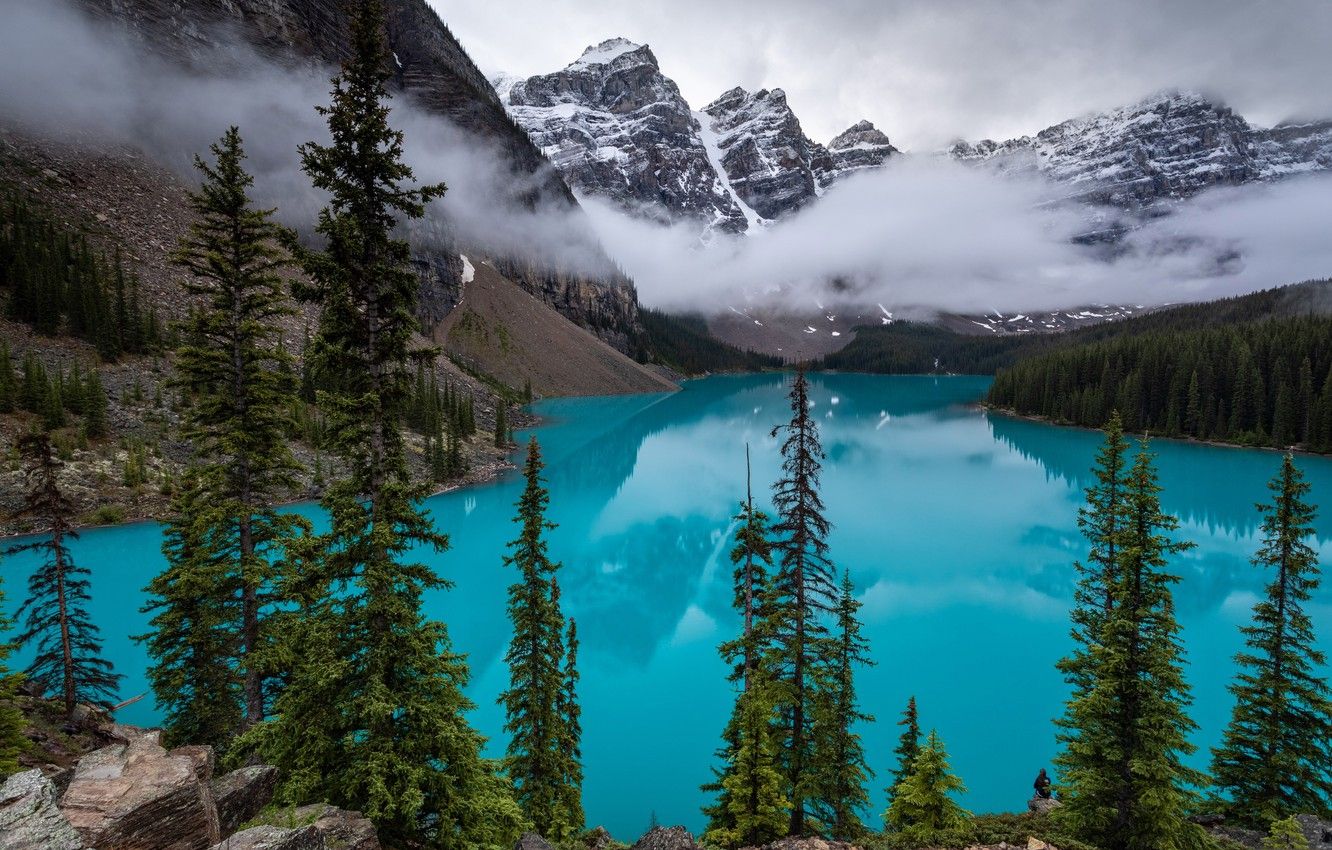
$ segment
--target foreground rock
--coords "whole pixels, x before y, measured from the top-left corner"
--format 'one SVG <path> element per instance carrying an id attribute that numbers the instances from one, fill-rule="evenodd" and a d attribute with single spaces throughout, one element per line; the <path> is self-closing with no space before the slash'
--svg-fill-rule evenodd
<path id="1" fill-rule="evenodd" d="M 695 840 L 691 833 L 681 826 L 668 827 L 655 827 L 639 839 L 630 850 L 703 850 Z"/>
<path id="2" fill-rule="evenodd" d="M 845 842 L 828 840 L 815 837 L 809 838 L 785 838 L 771 843 L 761 848 L 746 848 L 746 850 L 863 850 L 860 846 Z"/>
<path id="3" fill-rule="evenodd" d="M 1038 814 L 1047 814 L 1058 808 L 1062 805 L 1057 799 L 1052 798 L 1043 798 L 1037 795 L 1028 800 L 1028 811 Z"/>
<path id="4" fill-rule="evenodd" d="M 146 732 L 126 743 L 109 746 L 87 754 L 80 761 L 59 805 L 84 842 L 101 850 L 204 850 L 221 840 L 217 813 L 213 803 L 210 783 L 213 764 L 211 748 L 188 747 L 168 753 L 160 744 L 160 732 Z"/>
<path id="5" fill-rule="evenodd" d="M 534 832 L 527 832 L 522 835 L 515 844 L 514 850 L 553 850 L 552 845 L 541 836 Z"/>
<path id="6" fill-rule="evenodd" d="M 289 829 L 266 825 L 261 825 L 239 832 L 222 842 L 214 846 L 213 850 L 329 850 L 330 845 L 326 841 L 324 834 L 313 826 L 308 826 L 296 829 Z"/>
<path id="7" fill-rule="evenodd" d="M 275 767 L 267 765 L 256 765 L 242 768 L 212 780 L 211 791 L 217 812 L 220 834 L 224 836 L 232 834 L 244 823 L 255 817 L 272 798 L 276 787 L 278 772 Z"/>
<path id="8" fill-rule="evenodd" d="M 38 770 L 34 769 L 11 776 L 0 786 L 0 850 L 31 850 L 36 847 L 45 850 L 83 850 L 85 844 L 56 805 L 57 792 L 53 783 Z"/>
<path id="9" fill-rule="evenodd" d="M 295 809 L 294 815 L 297 822 L 312 822 L 312 826 L 323 835 L 328 846 L 337 850 L 383 850 L 373 824 L 359 812 L 348 811 L 324 804 L 312 804 Z"/>

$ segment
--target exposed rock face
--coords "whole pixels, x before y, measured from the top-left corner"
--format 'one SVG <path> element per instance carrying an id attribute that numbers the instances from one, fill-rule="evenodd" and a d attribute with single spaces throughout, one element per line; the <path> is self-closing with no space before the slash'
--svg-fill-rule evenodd
<path id="1" fill-rule="evenodd" d="M 322 804 L 314 804 L 297 808 L 294 815 L 299 822 L 313 819 L 313 826 L 324 838 L 328 846 L 337 850 L 381 850 L 381 846 L 372 823 L 359 812 L 348 811 Z"/>
<path id="2" fill-rule="evenodd" d="M 79 761 L 73 777 L 60 802 L 61 809 L 84 842 L 101 850 L 137 850 L 148 847 L 160 850 L 204 850 L 221 839 L 218 818 L 210 788 L 212 757 L 204 748 L 187 748 L 169 753 L 160 746 L 158 731 L 137 736 L 127 744 L 111 745 L 88 754 Z"/>
<path id="3" fill-rule="evenodd" d="M 1310 850 L 1332 850 L 1332 822 L 1326 821 L 1311 815 L 1299 815 L 1296 819 L 1308 842 Z"/>
<path id="4" fill-rule="evenodd" d="M 1031 798 L 1028 802 L 1028 810 L 1034 813 L 1041 814 L 1047 814 L 1061 806 L 1061 802 L 1053 798 L 1043 798 L 1038 795 Z"/>
<path id="5" fill-rule="evenodd" d="M 888 136 L 874 126 L 871 122 L 862 120 L 832 139 L 827 145 L 826 158 L 816 162 L 816 177 L 821 188 L 826 188 L 836 181 L 850 174 L 879 167 L 890 157 L 901 152 L 891 144 Z"/>
<path id="6" fill-rule="evenodd" d="M 1332 167 L 1332 122 L 1263 129 L 1254 126 L 1228 108 L 1191 92 L 1162 93 L 1129 106 L 1057 124 L 1036 134 L 1006 141 L 957 142 L 948 154 L 959 161 L 988 163 L 1004 170 L 1038 172 L 1071 187 L 1082 200 L 1133 210 L 1145 208 L 1164 200 L 1186 198 L 1215 185 L 1236 185 Z"/>
<path id="7" fill-rule="evenodd" d="M 242 824 L 256 816 L 272 798 L 278 778 L 278 772 L 275 767 L 267 765 L 255 765 L 242 768 L 212 780 L 211 785 L 212 798 L 216 807 L 220 832 L 224 836 L 232 833 Z"/>
<path id="8" fill-rule="evenodd" d="M 861 850 L 860 846 L 844 842 L 812 837 L 810 838 L 785 838 L 763 846 L 762 850 Z M 747 850 L 760 850 L 760 848 L 747 848 Z"/>
<path id="9" fill-rule="evenodd" d="M 527 832 L 522 835 L 515 844 L 514 850 L 553 850 L 552 845 L 541 836 L 534 832 Z"/>
<path id="10" fill-rule="evenodd" d="M 681 826 L 672 827 L 655 827 L 644 835 L 632 846 L 631 850 L 701 850 L 691 833 Z"/>
<path id="11" fill-rule="evenodd" d="M 55 785 L 38 770 L 34 769 L 11 775 L 0 787 L 0 850 L 32 850 L 37 847 L 46 850 L 84 850 L 84 842 L 56 805 L 57 793 Z"/>
<path id="12" fill-rule="evenodd" d="M 240 832 L 215 845 L 211 850 L 326 850 L 330 847 L 323 833 L 313 826 L 291 829 L 265 825 L 261 825 Z"/>
<path id="13" fill-rule="evenodd" d="M 613 839 L 609 832 L 602 826 L 597 826 L 591 830 L 584 838 L 584 842 L 588 850 L 605 850 L 614 843 Z"/>
<path id="14" fill-rule="evenodd" d="M 815 197 L 819 188 L 815 173 L 815 163 L 826 159 L 828 153 L 805 136 L 781 89 L 763 90 L 751 93 L 737 86 L 725 93 L 702 110 L 711 120 L 711 129 L 717 136 L 717 146 L 721 152 L 721 165 L 732 188 L 741 200 L 763 218 L 775 219 L 798 210 Z"/>
<path id="15" fill-rule="evenodd" d="M 631 212 L 665 221 L 700 220 L 706 228 L 735 233 L 752 230 L 762 223 L 794 212 L 844 175 L 876 166 L 898 151 L 871 123 L 862 121 L 841 134 L 826 148 L 806 137 L 781 88 L 751 93 L 736 87 L 700 111 L 692 111 L 671 79 L 663 74 L 651 49 L 616 37 L 588 48 L 579 59 L 559 72 L 522 79 L 501 75 L 492 81 L 511 114 L 579 192 L 610 199 Z"/>
<path id="16" fill-rule="evenodd" d="M 695 218 L 726 231 L 744 230 L 745 217 L 716 174 L 700 134 L 700 126 L 674 82 L 663 75 L 650 48 L 617 37 L 587 48 L 579 59 L 558 72 L 517 81 L 501 80 L 510 113 L 573 187 L 584 194 L 608 198 L 634 212 L 669 221 Z"/>
<path id="17" fill-rule="evenodd" d="M 145 50 L 161 54 L 187 66 L 214 69 L 235 52 L 218 48 L 237 36 L 276 63 L 287 66 L 336 65 L 346 52 L 346 15 L 339 0 L 79 0 L 90 10 L 142 40 Z M 528 206 L 543 205 L 563 206 L 576 214 L 577 204 L 566 183 L 522 130 L 507 114 L 497 94 L 426 0 L 386 0 L 387 35 L 397 68 L 392 84 L 426 109 L 440 115 L 499 150 L 514 168 L 514 203 Z M 623 350 L 641 330 L 633 284 L 615 271 L 611 261 L 603 256 L 605 273 L 597 275 L 562 273 L 534 257 L 541 274 L 519 277 L 519 282 L 576 321 Z M 431 232 L 430 248 L 418 247 L 413 258 L 422 278 L 419 317 L 427 329 L 440 321 L 461 299 L 461 267 L 447 234 Z M 593 240 L 588 240 L 589 257 L 600 251 Z M 542 286 L 555 279 L 560 287 Z M 615 324 L 604 324 L 609 315 Z"/>

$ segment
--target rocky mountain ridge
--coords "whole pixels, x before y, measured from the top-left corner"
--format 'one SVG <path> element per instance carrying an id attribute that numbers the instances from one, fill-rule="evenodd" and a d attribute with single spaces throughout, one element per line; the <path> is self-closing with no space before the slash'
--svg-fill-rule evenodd
<path id="1" fill-rule="evenodd" d="M 520 79 L 501 74 L 492 81 L 510 114 L 579 193 L 607 199 L 632 213 L 667 222 L 698 220 L 705 229 L 736 233 L 749 232 L 795 212 L 847 174 L 877 166 L 899 151 L 869 121 L 860 121 L 824 146 L 807 137 L 781 89 L 750 91 L 734 87 L 700 110 L 692 110 L 673 81 L 663 74 L 651 49 L 619 37 L 588 47 L 580 57 L 561 71 Z"/>
<path id="2" fill-rule="evenodd" d="M 1186 199 L 1214 186 L 1235 186 L 1332 168 L 1332 121 L 1263 128 L 1253 124 L 1226 106 L 1195 92 L 1167 91 L 1126 106 L 1065 121 L 1028 136 L 1002 141 L 956 142 L 946 154 L 960 162 L 989 165 L 1008 172 L 1038 173 L 1070 188 L 1079 200 L 1135 212 L 1147 210 L 1159 203 Z"/>

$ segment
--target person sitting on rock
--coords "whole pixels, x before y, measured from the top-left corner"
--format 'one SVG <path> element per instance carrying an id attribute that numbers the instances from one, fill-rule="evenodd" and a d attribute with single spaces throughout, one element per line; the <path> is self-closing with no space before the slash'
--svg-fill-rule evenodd
<path id="1" fill-rule="evenodd" d="M 1050 799 L 1052 796 L 1052 783 L 1046 771 L 1043 767 L 1039 772 L 1033 784 L 1037 797 L 1044 799 Z"/>

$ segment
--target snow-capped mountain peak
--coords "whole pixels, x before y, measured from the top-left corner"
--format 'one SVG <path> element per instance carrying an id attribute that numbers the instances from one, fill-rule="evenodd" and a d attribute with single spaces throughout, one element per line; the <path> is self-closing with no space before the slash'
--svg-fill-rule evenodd
<path id="1" fill-rule="evenodd" d="M 587 47 L 577 60 L 566 67 L 570 69 L 600 65 L 609 65 L 627 54 L 646 50 L 646 54 L 650 59 L 652 65 L 656 66 L 656 59 L 645 46 L 620 37 L 615 37 L 604 41 L 599 44 Z"/>

